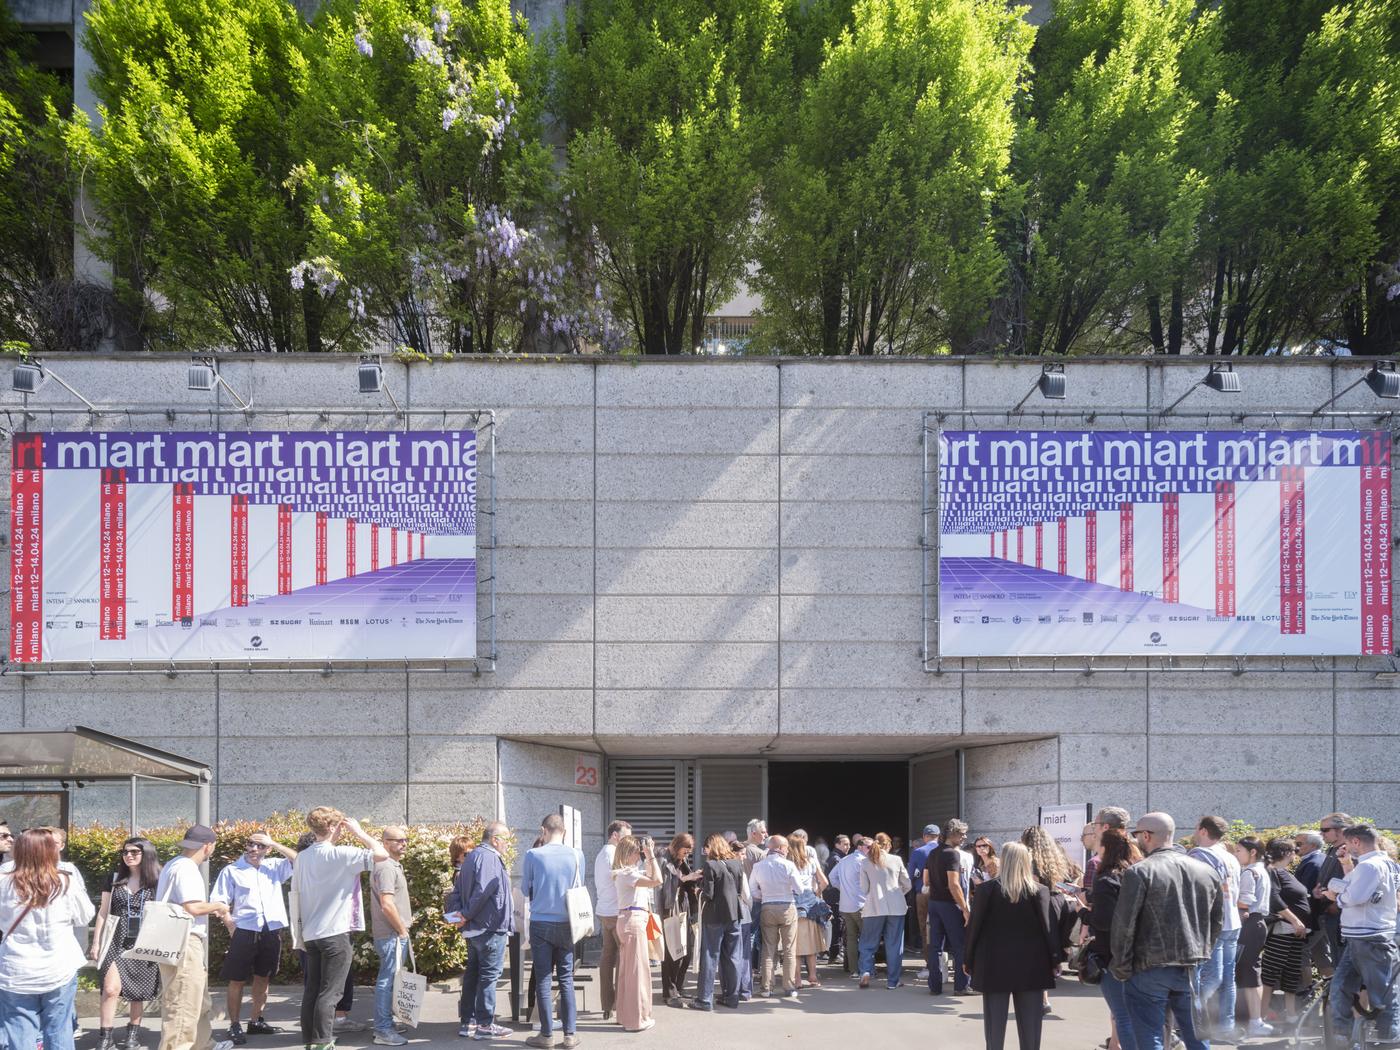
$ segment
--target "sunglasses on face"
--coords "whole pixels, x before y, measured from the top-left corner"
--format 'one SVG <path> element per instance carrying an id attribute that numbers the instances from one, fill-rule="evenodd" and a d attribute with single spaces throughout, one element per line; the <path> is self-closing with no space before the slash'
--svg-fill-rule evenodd
<path id="1" fill-rule="evenodd" d="M 250 842 L 245 844 L 245 850 L 249 851 L 260 850 L 266 850 L 268 847 L 262 843 Z"/>
<path id="2" fill-rule="evenodd" d="M 139 848 L 131 848 L 129 849 L 123 849 L 121 852 L 123 856 L 143 856 L 143 850 Z"/>
<path id="3" fill-rule="evenodd" d="M 386 844 L 405 843 L 409 840 L 402 838 L 384 837 L 382 841 Z"/>

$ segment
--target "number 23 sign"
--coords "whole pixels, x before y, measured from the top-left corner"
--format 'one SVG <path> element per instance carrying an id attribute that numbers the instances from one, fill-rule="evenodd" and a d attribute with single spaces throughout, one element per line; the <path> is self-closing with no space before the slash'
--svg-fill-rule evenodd
<path id="1" fill-rule="evenodd" d="M 592 755 L 578 754 L 576 758 L 575 771 L 575 785 L 583 787 L 597 787 L 599 783 L 599 773 L 597 756 Z"/>

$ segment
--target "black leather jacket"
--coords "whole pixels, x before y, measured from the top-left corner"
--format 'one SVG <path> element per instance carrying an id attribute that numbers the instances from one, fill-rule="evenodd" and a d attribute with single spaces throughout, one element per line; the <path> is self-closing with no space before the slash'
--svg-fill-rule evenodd
<path id="1" fill-rule="evenodd" d="M 1194 965 L 1207 959 L 1222 930 L 1222 895 L 1219 877 L 1211 867 L 1167 846 L 1154 852 L 1122 873 L 1120 894 L 1114 912 L 1111 934 L 1113 975 L 1126 981 L 1132 974 L 1157 967 Z"/>

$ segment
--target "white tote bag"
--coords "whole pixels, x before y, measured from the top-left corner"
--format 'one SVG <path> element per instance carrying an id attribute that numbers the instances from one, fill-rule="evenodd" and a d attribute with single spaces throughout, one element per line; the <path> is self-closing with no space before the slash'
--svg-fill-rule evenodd
<path id="1" fill-rule="evenodd" d="M 662 923 L 664 939 L 667 953 L 672 960 L 682 960 L 686 955 L 688 947 L 689 926 L 688 915 L 682 912 L 677 912 L 666 917 Z"/>
<path id="2" fill-rule="evenodd" d="M 411 1028 L 416 1028 L 419 1023 L 428 983 L 426 976 L 417 973 L 410 939 L 408 947 L 408 968 L 401 964 L 395 974 L 393 989 L 393 1017 Z"/>
<path id="3" fill-rule="evenodd" d="M 582 883 L 581 868 L 576 867 L 576 875 L 573 886 L 565 892 L 565 900 L 571 931 L 571 939 L 575 944 L 592 935 L 595 926 L 593 904 L 587 889 Z"/>
<path id="4" fill-rule="evenodd" d="M 163 899 L 145 902 L 142 912 L 141 924 L 135 944 L 120 953 L 122 958 L 173 966 L 178 966 L 183 956 L 194 919 L 181 905 L 173 904 Z M 166 897 L 173 886 L 173 878 L 166 889 Z"/>

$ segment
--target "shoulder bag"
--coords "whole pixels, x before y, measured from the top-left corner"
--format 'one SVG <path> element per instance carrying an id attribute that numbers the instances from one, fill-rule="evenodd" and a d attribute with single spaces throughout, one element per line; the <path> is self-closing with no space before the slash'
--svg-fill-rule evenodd
<path id="1" fill-rule="evenodd" d="M 403 948 L 399 948 L 400 964 L 395 973 L 392 991 L 393 996 L 392 1011 L 394 1018 L 412 1028 L 416 1028 L 420 1020 L 428 984 L 426 976 L 417 973 L 411 938 L 409 938 L 407 948 L 407 966 L 403 965 Z"/>
<path id="2" fill-rule="evenodd" d="M 586 938 L 592 935 L 595 926 L 593 904 L 587 889 L 583 884 L 581 876 L 581 865 L 577 864 L 574 885 L 565 892 L 565 902 L 569 920 L 572 942 L 576 944 Z"/>

